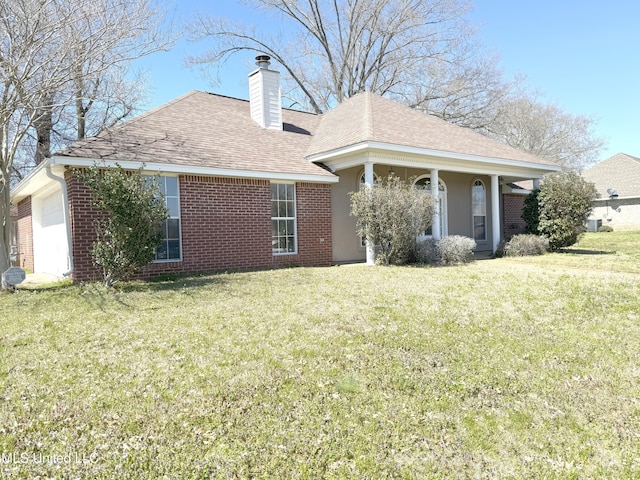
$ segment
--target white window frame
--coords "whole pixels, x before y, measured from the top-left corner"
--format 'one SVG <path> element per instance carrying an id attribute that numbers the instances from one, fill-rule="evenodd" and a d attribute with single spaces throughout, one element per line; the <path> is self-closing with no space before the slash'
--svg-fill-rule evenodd
<path id="1" fill-rule="evenodd" d="M 145 174 L 144 177 L 150 179 L 155 178 L 159 183 L 164 181 L 164 191 L 163 198 L 165 202 L 165 205 L 168 209 L 167 199 L 168 197 L 177 199 L 177 216 L 175 211 L 173 215 L 169 211 L 167 220 L 178 220 L 178 239 L 179 258 L 157 258 L 158 254 L 158 248 L 156 248 L 152 263 L 158 263 L 181 262 L 183 258 L 183 249 L 181 215 L 180 188 L 180 184 L 179 177 L 175 175 L 157 175 Z M 174 178 L 176 181 L 176 195 L 166 195 L 166 178 Z M 163 235 L 163 242 L 169 242 L 170 239 Z M 166 221 L 162 223 L 166 233 L 168 228 L 165 223 Z M 167 255 L 169 255 L 169 248 L 167 243 Z"/>
<path id="2" fill-rule="evenodd" d="M 448 234 L 447 192 L 446 183 L 440 178 L 438 178 L 439 187 L 441 187 L 439 194 L 439 203 L 440 225 L 440 238 L 445 238 Z M 427 179 L 431 180 L 431 174 L 426 174 L 418 177 L 414 180 L 414 185 L 415 187 L 420 180 Z M 428 238 L 432 238 L 432 235 L 423 234 L 418 237 L 418 240 L 424 240 Z M 425 192 L 429 192 L 431 195 L 431 189 L 427 190 L 425 188 Z"/>
<path id="3" fill-rule="evenodd" d="M 471 187 L 471 223 L 472 233 L 473 239 L 477 242 L 486 242 L 488 238 L 487 226 L 487 190 L 485 182 L 478 178 L 473 180 Z M 485 215 L 475 215 L 476 203 L 474 195 L 474 189 L 479 183 L 482 187 L 484 192 L 484 201 L 481 207 Z M 476 238 L 476 231 L 475 218 L 477 217 L 484 217 L 484 238 Z"/>
<path id="4" fill-rule="evenodd" d="M 277 256 L 294 255 L 298 254 L 298 244 L 297 221 L 297 203 L 296 186 L 295 182 L 275 181 L 270 182 L 270 188 L 271 200 L 270 200 L 272 215 L 271 214 L 272 230 L 272 255 Z M 279 216 L 273 216 L 273 204 L 274 200 L 273 195 L 273 188 L 275 185 L 277 193 L 279 185 L 285 185 L 293 188 L 293 216 L 287 216 L 283 217 Z M 281 236 L 273 234 L 274 230 L 274 221 L 293 221 L 293 243 L 294 251 L 277 251 L 280 249 L 275 247 L 279 241 L 277 241 Z M 277 197 L 275 201 L 280 201 Z M 290 235 L 285 235 L 286 237 Z"/>

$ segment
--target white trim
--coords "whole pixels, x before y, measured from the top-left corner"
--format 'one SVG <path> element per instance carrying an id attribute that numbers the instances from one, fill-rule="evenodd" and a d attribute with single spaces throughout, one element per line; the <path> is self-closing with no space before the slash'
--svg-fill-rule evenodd
<path id="1" fill-rule="evenodd" d="M 293 186 L 293 197 L 294 217 L 275 217 L 271 216 L 272 228 L 274 219 L 288 221 L 292 218 L 294 223 L 293 222 L 294 234 L 294 251 L 290 252 L 273 252 L 273 242 L 272 245 L 272 256 L 278 256 L 297 255 L 299 252 L 297 224 L 298 211 L 297 200 L 297 190 L 295 182 L 277 182 L 273 181 L 269 183 L 271 188 L 272 185 L 289 185 Z M 271 196 L 270 201 L 270 206 L 272 209 L 273 201 L 273 196 Z M 272 242 L 273 240 L 273 232 L 272 234 Z"/>
<path id="2" fill-rule="evenodd" d="M 373 188 L 375 181 L 374 166 L 374 162 L 366 162 L 364 165 L 365 188 Z M 366 261 L 367 265 L 375 265 L 375 245 L 368 236 L 365 241 L 366 245 Z"/>
<path id="3" fill-rule="evenodd" d="M 68 194 L 66 181 L 63 177 L 59 177 L 53 174 L 50 165 L 46 165 L 45 170 L 46 176 L 60 184 L 63 206 L 63 219 L 65 226 L 65 230 L 67 245 L 67 270 L 61 274 L 65 277 L 67 277 L 73 273 L 74 267 L 73 247 L 71 227 L 69 207 Z M 34 253 L 34 263 L 35 261 L 35 251 Z"/>
<path id="4" fill-rule="evenodd" d="M 510 166 L 514 167 L 540 169 L 547 171 L 560 171 L 561 167 L 553 165 L 491 157 L 487 157 L 475 155 L 437 150 L 394 144 L 389 144 L 381 142 L 365 141 L 357 144 L 335 149 L 331 151 L 311 155 L 306 159 L 312 162 L 321 162 L 342 167 L 341 162 L 329 162 L 327 161 L 339 157 L 372 150 L 377 150 L 399 154 L 404 154 L 435 157 L 451 160 L 460 160 L 477 162 L 503 166 Z"/>
<path id="5" fill-rule="evenodd" d="M 612 202 L 623 200 L 633 200 L 637 199 L 640 200 L 640 196 L 620 196 L 612 198 L 608 196 L 607 197 L 603 197 L 595 199 L 594 202 L 605 202 L 614 201 Z"/>
<path id="6" fill-rule="evenodd" d="M 437 238 L 433 234 L 436 225 L 432 224 L 432 234 L 430 237 L 426 235 L 420 235 L 424 238 L 433 238 L 434 240 L 438 240 L 444 237 L 448 236 L 448 188 L 446 184 L 439 175 L 437 175 L 438 185 L 438 204 L 434 212 L 434 217 L 437 215 L 439 219 L 439 232 L 441 238 Z M 420 179 L 429 178 L 431 186 L 433 185 L 431 173 L 427 173 L 416 177 L 413 183 L 414 187 Z M 443 186 L 442 197 L 440 194 L 439 185 Z M 433 196 L 433 189 L 431 189 L 432 194 Z M 441 210 L 442 215 L 439 214 Z"/>
<path id="7" fill-rule="evenodd" d="M 497 251 L 500 240 L 501 215 L 500 208 L 499 180 L 498 175 L 491 175 L 491 207 L 492 229 L 492 249 L 494 254 Z"/>
<path id="8" fill-rule="evenodd" d="M 67 165 L 79 167 L 90 167 L 96 164 L 114 168 L 117 162 L 123 169 L 138 169 L 144 166 L 144 171 L 153 171 L 164 174 L 169 173 L 188 175 L 198 175 L 272 180 L 283 180 L 318 183 L 338 183 L 339 178 L 334 175 L 295 174 L 290 173 L 220 168 L 146 162 L 110 160 L 60 156 L 55 156 L 48 160 L 51 165 Z"/>
<path id="9" fill-rule="evenodd" d="M 172 195 L 169 197 L 175 197 L 178 201 L 178 217 L 168 216 L 166 220 L 178 220 L 179 236 L 179 258 L 170 258 L 162 259 L 154 258 L 151 263 L 168 263 L 172 262 L 174 263 L 183 261 L 183 239 L 182 216 L 182 208 L 180 178 L 176 175 L 158 175 L 158 177 L 172 178 L 176 178 L 177 195 Z M 166 181 L 165 184 L 165 194 L 162 195 L 165 202 L 165 205 L 168 209 L 166 190 Z M 167 246 L 167 256 L 169 255 L 168 238 L 166 238 Z M 155 256 L 157 256 L 158 247 L 156 247 Z"/>
<path id="10" fill-rule="evenodd" d="M 472 180 L 471 185 L 471 221 L 472 237 L 476 243 L 487 243 L 488 237 L 488 227 L 487 223 L 488 218 L 487 211 L 487 190 L 486 183 L 480 178 L 477 177 Z M 474 201 L 473 190 L 478 182 L 481 184 L 484 191 L 484 239 L 475 239 L 475 219 L 476 215 L 474 215 Z"/>
<path id="11" fill-rule="evenodd" d="M 440 199 L 439 190 L 440 182 L 438 169 L 431 169 L 430 176 L 431 193 L 434 200 L 435 206 L 433 217 L 432 238 L 438 242 L 442 237 L 446 236 L 444 232 L 445 231 L 443 218 L 441 220 L 440 210 L 442 205 L 443 214 L 446 214 L 446 194 L 444 199 Z M 445 194 L 446 192 L 446 186 L 444 186 Z"/>
<path id="12" fill-rule="evenodd" d="M 502 185 L 501 186 L 501 193 L 503 194 L 507 194 L 520 195 L 527 196 L 532 193 L 532 190 L 523 189 L 519 188 L 514 188 L 504 184 Z"/>

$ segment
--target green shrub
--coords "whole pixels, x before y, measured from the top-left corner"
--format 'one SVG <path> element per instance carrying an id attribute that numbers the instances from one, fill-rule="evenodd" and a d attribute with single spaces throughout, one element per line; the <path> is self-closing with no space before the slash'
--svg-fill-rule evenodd
<path id="1" fill-rule="evenodd" d="M 536 189 L 531 192 L 525 199 L 523 208 L 522 217 L 526 224 L 525 233 L 530 234 L 538 234 L 539 217 L 540 215 L 539 210 L 538 197 L 540 190 Z"/>
<path id="2" fill-rule="evenodd" d="M 160 228 L 167 217 L 167 210 L 164 199 L 160 195 L 157 183 L 146 179 L 141 175 L 142 170 L 127 172 L 116 163 L 116 168 L 107 168 L 95 165 L 85 170 L 76 171 L 77 176 L 91 191 L 92 206 L 98 209 L 101 215 L 95 222 L 97 238 L 92 247 L 93 262 L 102 272 L 105 286 L 110 287 L 117 282 L 133 275 L 141 268 L 152 261 L 155 255 L 155 249 L 161 241 Z"/>
<path id="3" fill-rule="evenodd" d="M 422 241 L 417 242 L 415 252 L 415 260 L 417 263 L 430 264 L 434 264 L 438 263 L 441 259 L 440 254 L 438 248 L 438 242 L 431 238 L 429 238 Z"/>
<path id="4" fill-rule="evenodd" d="M 519 235 L 516 235 L 507 242 L 502 249 L 504 256 L 512 257 L 517 256 L 525 256 L 542 255 L 549 250 L 549 241 L 545 238 L 537 235 L 529 234 L 523 234 Z"/>
<path id="5" fill-rule="evenodd" d="M 357 233 L 372 242 L 376 247 L 378 256 L 376 262 L 387 265 L 391 263 L 398 264 L 407 263 L 415 249 L 415 240 L 417 236 L 431 225 L 434 209 L 434 198 L 426 192 L 404 182 L 397 177 L 389 177 L 384 181 L 370 188 L 366 187 L 355 193 L 350 193 L 351 199 L 351 215 L 357 217 Z"/>
<path id="6" fill-rule="evenodd" d="M 608 225 L 603 225 L 598 228 L 598 232 L 612 232 L 614 231 L 612 227 Z"/>
<path id="7" fill-rule="evenodd" d="M 437 247 L 441 263 L 446 264 L 468 263 L 473 258 L 473 250 L 476 246 L 476 242 L 472 239 L 468 237 L 455 235 L 445 237 L 438 242 Z"/>
<path id="8" fill-rule="evenodd" d="M 592 203 L 597 197 L 597 191 L 593 183 L 587 182 L 578 173 L 570 171 L 564 171 L 546 176 L 543 184 L 538 195 L 539 216 L 538 233 L 549 239 L 551 249 L 555 250 L 575 244 L 579 238 L 586 230 L 587 219 L 592 210 Z"/>

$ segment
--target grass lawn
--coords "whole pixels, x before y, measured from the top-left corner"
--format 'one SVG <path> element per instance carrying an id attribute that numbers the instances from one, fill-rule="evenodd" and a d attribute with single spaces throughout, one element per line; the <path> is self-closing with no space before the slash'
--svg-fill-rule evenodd
<path id="1" fill-rule="evenodd" d="M 131 282 L 109 292 L 97 285 L 60 285 L 0 295 L 0 476 L 14 478 L 473 478 L 640 478 L 640 232 L 589 233 L 573 250 L 539 257 L 487 260 L 446 268 L 344 266 L 225 274 L 151 282 Z"/>

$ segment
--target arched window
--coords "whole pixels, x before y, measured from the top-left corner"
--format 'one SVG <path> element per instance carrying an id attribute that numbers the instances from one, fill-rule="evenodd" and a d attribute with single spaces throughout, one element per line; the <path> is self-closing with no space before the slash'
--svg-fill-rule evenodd
<path id="1" fill-rule="evenodd" d="M 484 183 L 480 180 L 475 180 L 472 187 L 472 220 L 473 224 L 474 240 L 479 241 L 487 241 L 486 220 L 486 189 Z"/>
<path id="2" fill-rule="evenodd" d="M 439 204 L 440 230 L 440 238 L 444 237 L 448 234 L 447 209 L 447 193 L 446 186 L 440 178 L 438 182 L 439 186 Z M 418 177 L 414 184 L 415 187 L 423 189 L 431 195 L 431 179 L 429 175 Z M 430 226 L 421 237 L 432 237 L 432 227 Z"/>
<path id="3" fill-rule="evenodd" d="M 365 185 L 365 174 L 363 171 L 359 177 L 358 188 L 359 189 Z M 376 184 L 380 182 L 380 177 L 376 174 L 374 172 L 374 184 Z"/>

